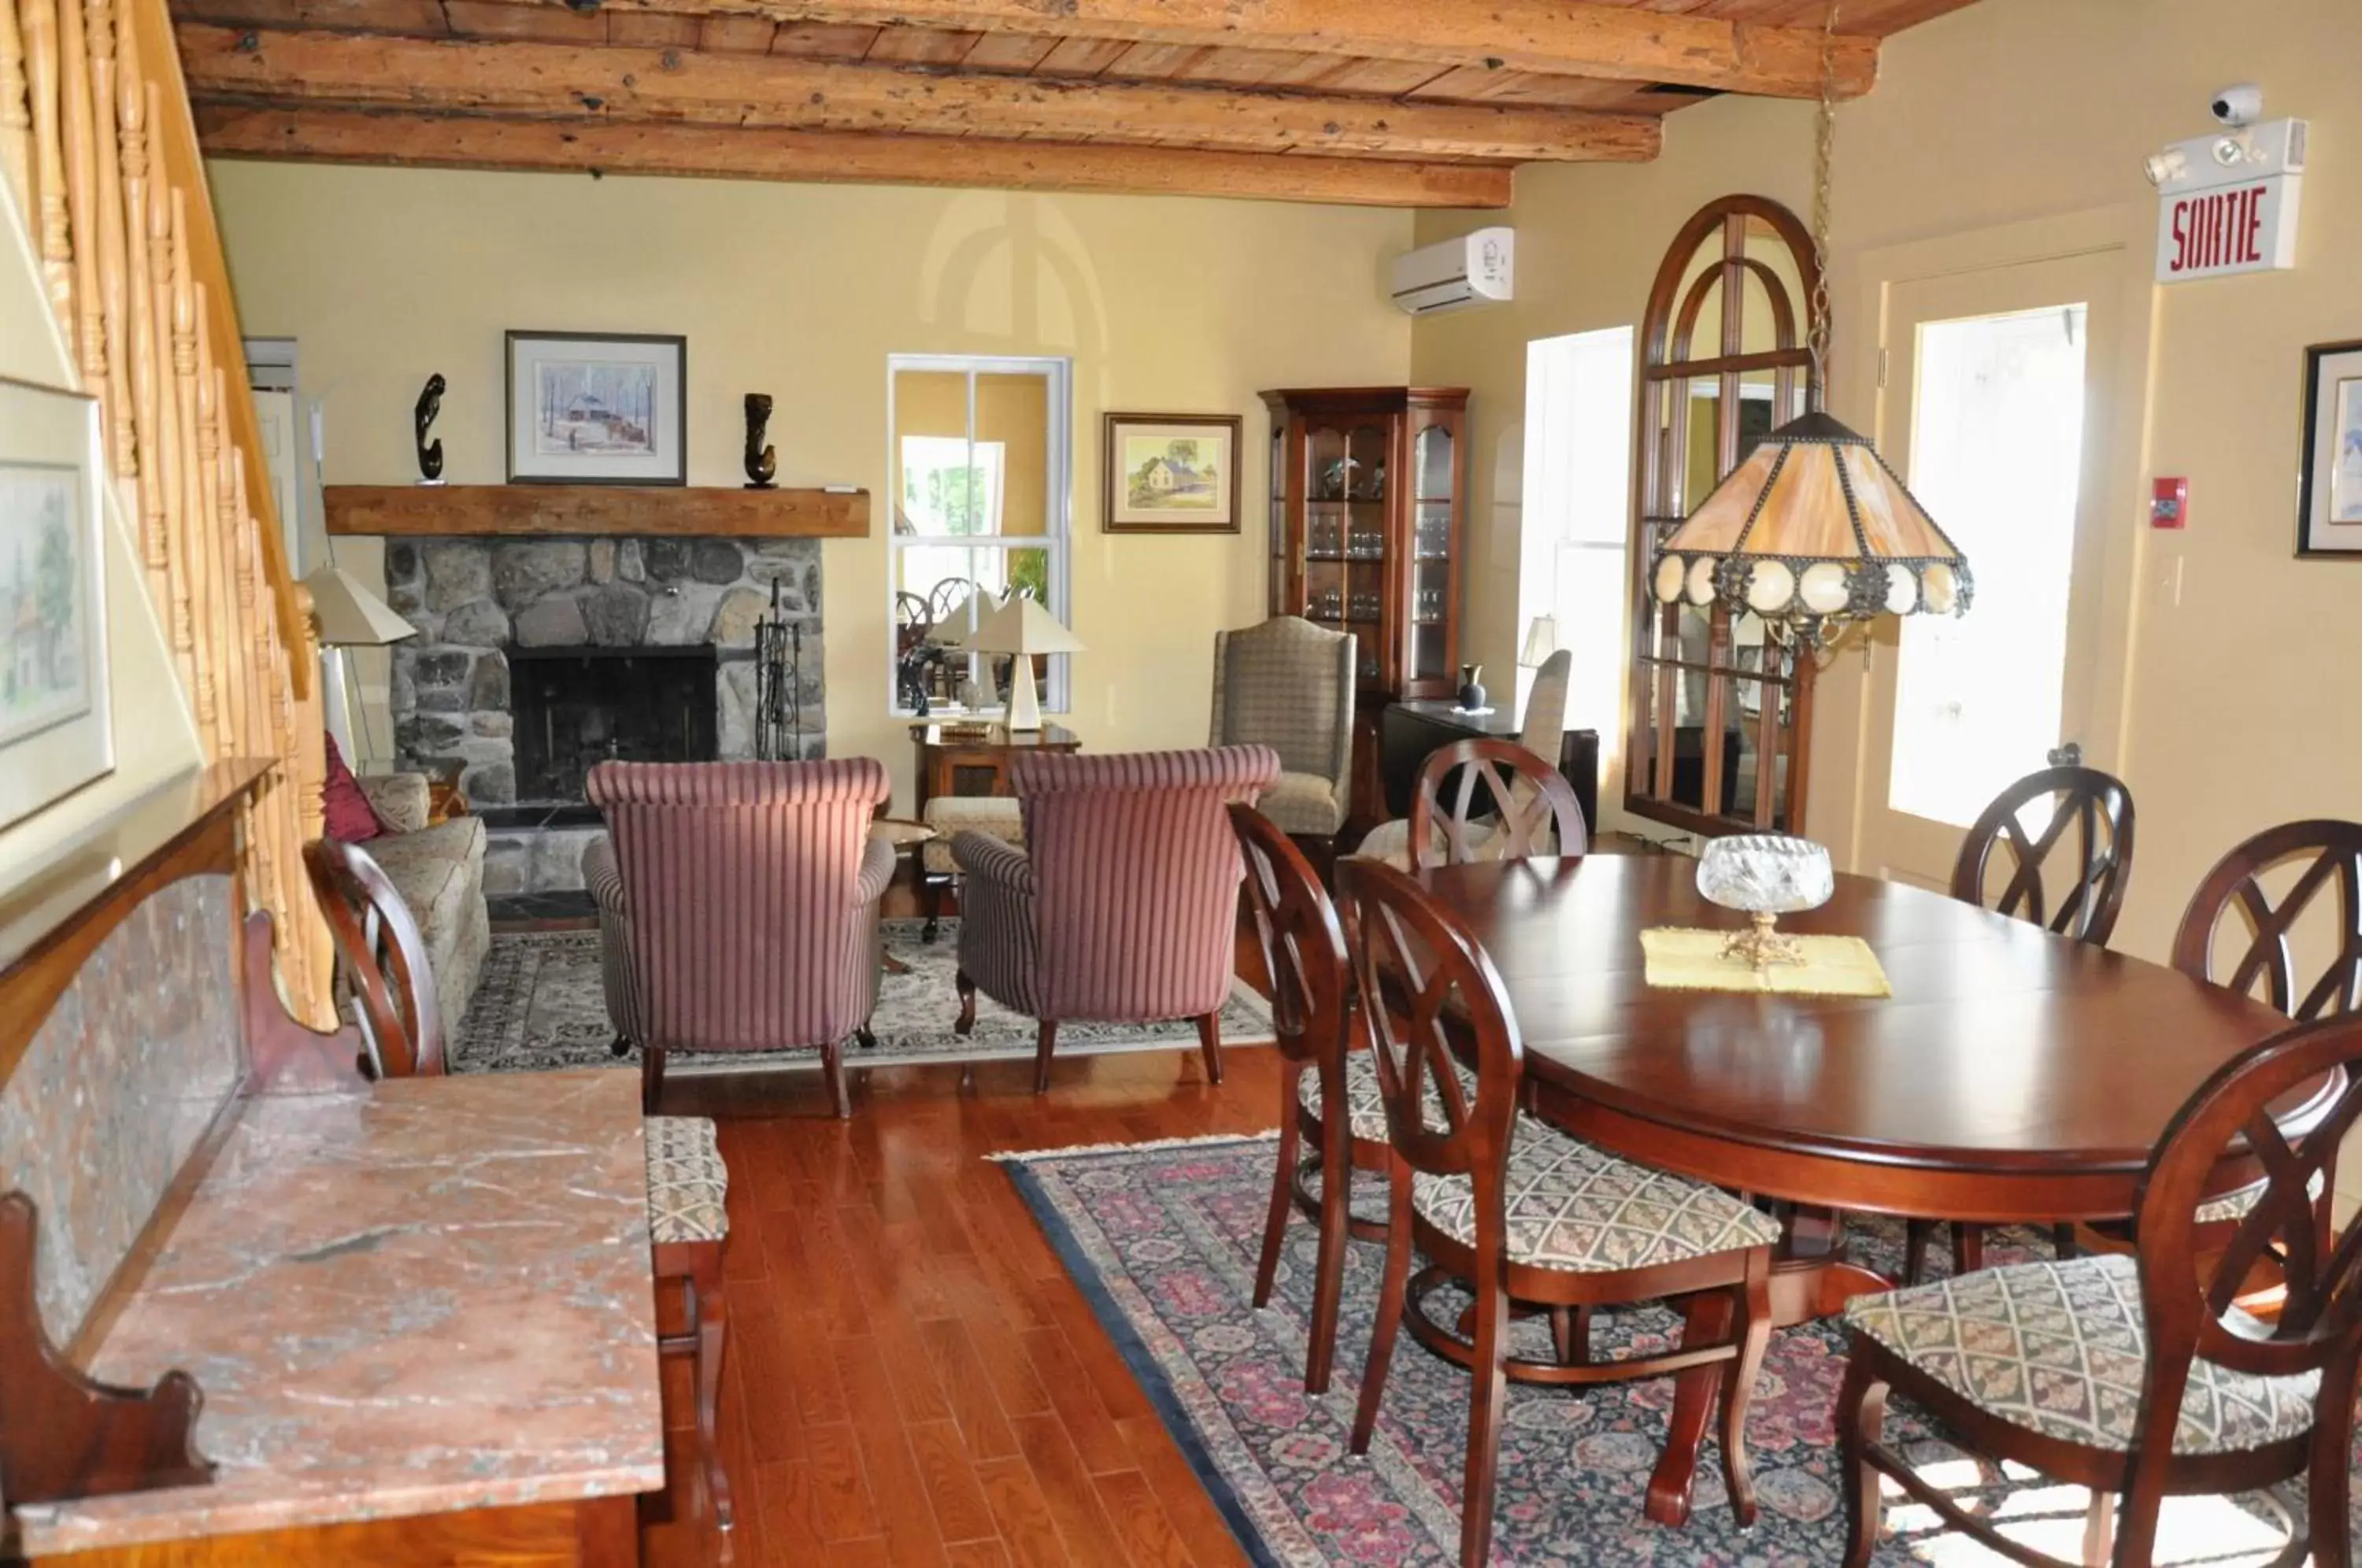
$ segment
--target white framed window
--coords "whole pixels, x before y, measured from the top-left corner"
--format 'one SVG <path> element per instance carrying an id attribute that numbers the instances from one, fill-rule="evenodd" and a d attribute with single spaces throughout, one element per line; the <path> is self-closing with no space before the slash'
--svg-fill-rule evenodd
<path id="1" fill-rule="evenodd" d="M 1595 729 L 1599 734 L 1603 766 L 1622 748 L 1632 422 L 1634 329 L 1628 326 L 1534 340 L 1529 343 L 1519 589 L 1520 644 L 1534 617 L 1548 614 L 1555 619 L 1558 646 L 1573 655 L 1566 717 L 1569 727 Z M 1520 670 L 1520 695 L 1532 674 Z"/>
<path id="2" fill-rule="evenodd" d="M 987 613 L 1015 592 L 1034 596 L 1063 624 L 1070 619 L 1071 367 L 1065 358 L 889 355 L 889 690 L 896 717 L 914 712 L 903 677 L 917 625 L 934 624 L 938 645 L 948 635 L 963 642 Z M 997 688 L 1010 662 L 954 648 L 914 670 L 927 684 L 931 712 L 998 708 L 1007 696 Z M 1060 712 L 1069 708 L 1068 655 L 1035 659 L 1042 707 Z"/>

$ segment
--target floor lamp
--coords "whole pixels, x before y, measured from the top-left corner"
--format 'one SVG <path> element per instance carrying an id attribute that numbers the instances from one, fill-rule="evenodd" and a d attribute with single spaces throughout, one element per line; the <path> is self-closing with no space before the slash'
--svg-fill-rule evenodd
<path id="1" fill-rule="evenodd" d="M 383 646 L 415 635 L 418 630 L 344 569 L 330 564 L 301 580 L 312 596 L 314 615 L 322 652 L 326 722 L 348 766 L 373 760 L 354 744 L 354 723 L 358 713 L 343 649 L 354 646 Z"/>

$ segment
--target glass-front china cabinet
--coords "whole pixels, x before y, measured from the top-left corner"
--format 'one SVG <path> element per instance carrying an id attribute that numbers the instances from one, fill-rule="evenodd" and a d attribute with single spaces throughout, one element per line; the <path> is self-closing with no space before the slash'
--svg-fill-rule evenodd
<path id="1" fill-rule="evenodd" d="M 1299 615 L 1354 636 L 1358 679 L 1353 816 L 1370 823 L 1385 816 L 1377 767 L 1377 714 L 1388 701 L 1451 696 L 1458 690 L 1464 530 L 1466 390 L 1428 388 L 1286 389 L 1264 392 L 1273 421 L 1269 510 L 1269 612 Z"/>

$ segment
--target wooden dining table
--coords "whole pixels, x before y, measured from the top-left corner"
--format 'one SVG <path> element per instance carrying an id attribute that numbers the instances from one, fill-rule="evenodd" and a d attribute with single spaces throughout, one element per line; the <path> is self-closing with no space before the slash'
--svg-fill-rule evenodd
<path id="1" fill-rule="evenodd" d="M 1648 985 L 1639 933 L 1652 927 L 1735 928 L 1744 919 L 1696 892 L 1696 861 L 1675 855 L 1606 855 L 1434 867 L 1418 878 L 1478 936 L 1500 973 L 1523 1043 L 1528 1106 L 1545 1120 L 1629 1159 L 1801 1209 L 1774 1272 L 1774 1320 L 1785 1326 L 1827 1314 L 1890 1282 L 1845 1258 L 1840 1214 L 1851 1212 L 1999 1224 L 2128 1220 L 2152 1147 L 2183 1102 L 2227 1059 L 2288 1025 L 2262 1002 L 2145 960 L 2088 945 L 1907 884 L 1841 874 L 1827 905 L 1780 920 L 1783 932 L 1858 935 L 1875 952 L 1890 981 L 1888 999 L 1831 998 L 1664 988 Z M 1712 1368 L 1680 1382 L 1667 1448 L 1649 1487 L 1649 1517 L 1682 1524 L 1716 1389 Z M 1690 1303 L 1686 1332 L 1705 1338 L 1727 1332 L 1726 1297 Z M 2327 1088 L 2275 1110 L 2292 1132 L 2324 1112 L 2333 1095 Z M 2260 1173 L 2235 1159 L 2222 1169 L 2219 1191 L 2235 1190 Z"/>

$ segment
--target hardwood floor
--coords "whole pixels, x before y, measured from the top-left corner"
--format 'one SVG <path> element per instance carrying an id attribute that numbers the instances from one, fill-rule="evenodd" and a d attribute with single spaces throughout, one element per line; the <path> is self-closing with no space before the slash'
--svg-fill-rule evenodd
<path id="1" fill-rule="evenodd" d="M 1211 1567 L 1244 1562 L 1227 1527 L 990 1152 L 1262 1131 L 1277 1121 L 1278 1055 L 1259 1047 L 1229 1053 L 1223 1087 L 1207 1085 L 1194 1049 L 1060 1062 L 1048 1096 L 1032 1094 L 1030 1061 L 985 1065 L 975 1095 L 959 1093 L 957 1067 L 882 1069 L 853 1075 L 854 1118 L 833 1121 L 816 1079 L 680 1085 L 667 1110 L 715 1116 L 731 1176 L 727 1281 L 732 1332 L 721 1420 L 737 1504 L 730 1562 L 739 1566 L 829 1563 Z M 671 1498 L 676 1519 L 644 1532 L 650 1568 L 722 1561 L 713 1535 L 694 1518 L 690 1441 L 675 1431 Z M 668 1408 L 688 1411 L 685 1381 L 668 1386 Z"/>

